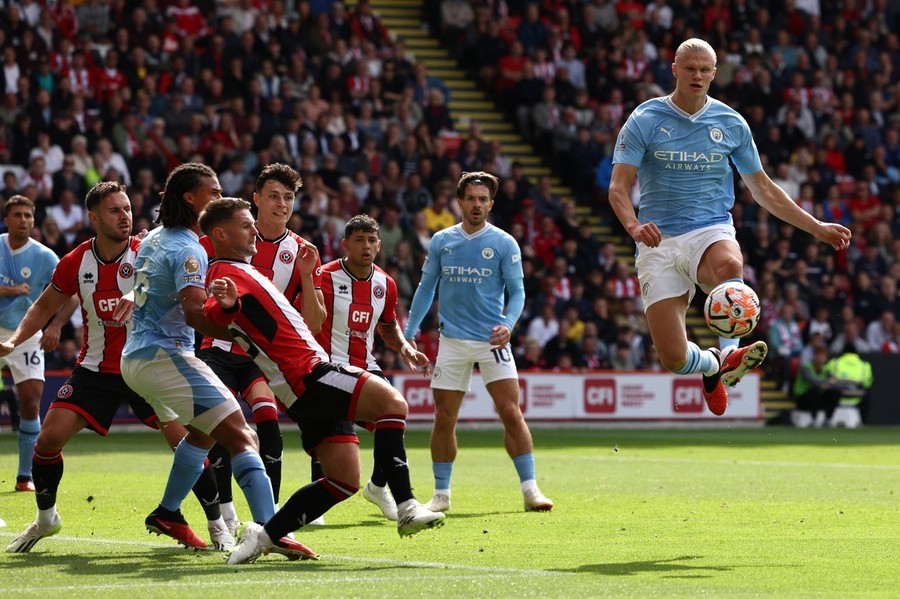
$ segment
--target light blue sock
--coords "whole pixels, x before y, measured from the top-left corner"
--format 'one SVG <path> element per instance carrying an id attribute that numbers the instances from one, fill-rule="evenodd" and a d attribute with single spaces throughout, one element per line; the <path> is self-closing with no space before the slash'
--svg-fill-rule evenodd
<path id="1" fill-rule="evenodd" d="M 265 524 L 275 513 L 274 497 L 270 479 L 266 473 L 263 462 L 259 454 L 253 451 L 246 451 L 231 457 L 233 476 L 241 488 L 249 505 L 254 521 L 260 524 Z"/>
<path id="2" fill-rule="evenodd" d="M 719 365 L 718 361 L 713 353 L 708 350 L 701 350 L 694 342 L 688 342 L 688 349 L 686 363 L 680 370 L 675 371 L 675 374 L 679 374 L 683 375 L 697 372 L 701 372 L 710 376 L 717 372 Z"/>
<path id="3" fill-rule="evenodd" d="M 535 462 L 533 453 L 527 453 L 515 457 L 512 459 L 520 479 L 520 482 L 524 482 L 528 480 L 535 480 Z"/>
<path id="4" fill-rule="evenodd" d="M 435 482 L 435 491 L 450 491 L 450 481 L 452 473 L 453 462 L 433 462 L 432 465 Z"/>
<path id="5" fill-rule="evenodd" d="M 160 506 L 171 511 L 178 511 L 184 499 L 189 493 L 201 474 L 209 450 L 194 446 L 182 439 L 176 448 L 172 466 Z"/>
<path id="6" fill-rule="evenodd" d="M 32 463 L 34 452 L 34 447 L 40 431 L 40 418 L 34 419 L 21 419 L 19 424 L 18 439 L 19 457 L 18 476 L 24 476 L 31 477 L 32 473 Z"/>

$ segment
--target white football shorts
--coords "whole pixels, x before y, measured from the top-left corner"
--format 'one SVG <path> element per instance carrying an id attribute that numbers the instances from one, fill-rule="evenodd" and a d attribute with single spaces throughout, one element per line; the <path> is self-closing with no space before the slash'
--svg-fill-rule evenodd
<path id="1" fill-rule="evenodd" d="M 432 375 L 431 388 L 459 391 L 469 391 L 472 375 L 473 365 L 477 363 L 485 385 L 502 379 L 518 379 L 517 369 L 510 344 L 500 348 L 491 346 L 490 342 L 466 340 L 451 338 L 441 335 L 437 359 Z"/>
<path id="2" fill-rule="evenodd" d="M 645 309 L 654 303 L 664 299 L 680 297 L 687 293 L 689 303 L 693 299 L 698 283 L 697 273 L 700 262 L 707 248 L 719 241 L 729 241 L 737 245 L 735 229 L 731 224 L 720 224 L 706 227 L 676 236 L 665 236 L 658 247 L 652 248 L 642 243 L 637 243 L 638 252 L 635 264 L 640 285 L 643 304 Z M 709 293 L 711 288 L 707 289 L 700 285 L 704 292 Z"/>

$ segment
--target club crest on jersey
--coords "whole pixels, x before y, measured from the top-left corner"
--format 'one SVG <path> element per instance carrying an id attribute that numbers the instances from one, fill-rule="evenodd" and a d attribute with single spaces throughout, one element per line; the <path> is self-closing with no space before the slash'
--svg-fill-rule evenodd
<path id="1" fill-rule="evenodd" d="M 32 272 L 30 268 L 26 266 L 23 266 L 20 271 L 20 275 L 24 278 L 28 278 L 31 276 Z"/>
<path id="2" fill-rule="evenodd" d="M 382 299 L 385 295 L 385 288 L 380 285 L 376 285 L 373 289 L 373 296 L 378 299 Z"/>
<path id="3" fill-rule="evenodd" d="M 490 248 L 483 248 L 481 254 L 484 259 L 489 260 L 493 258 L 494 254 L 494 250 Z"/>
<path id="4" fill-rule="evenodd" d="M 58 390 L 57 397 L 60 399 L 66 399 L 72 396 L 73 392 L 73 387 L 69 384 L 65 384 Z"/>
<path id="5" fill-rule="evenodd" d="M 285 264 L 289 264 L 293 261 L 294 257 L 290 251 L 284 250 L 279 254 L 279 258 L 281 262 Z"/>
<path id="6" fill-rule="evenodd" d="M 710 131 L 710 137 L 715 143 L 719 143 L 723 141 L 724 137 L 723 131 L 717 127 L 713 127 Z"/>
<path id="7" fill-rule="evenodd" d="M 134 272 L 133 265 L 128 263 L 123 263 L 120 267 L 119 272 L 119 276 L 126 279 L 131 278 Z"/>

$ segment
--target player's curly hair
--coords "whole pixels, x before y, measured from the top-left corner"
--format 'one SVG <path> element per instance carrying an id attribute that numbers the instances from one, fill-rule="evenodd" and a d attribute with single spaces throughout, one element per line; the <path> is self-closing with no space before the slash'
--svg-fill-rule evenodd
<path id="1" fill-rule="evenodd" d="M 461 175 L 457 186 L 456 193 L 458 199 L 463 199 L 465 195 L 465 188 L 471 185 L 483 185 L 487 187 L 489 191 L 491 200 L 493 200 L 499 188 L 499 179 L 495 176 L 489 173 L 481 171 L 475 171 L 471 172 L 465 172 Z"/>
<path id="2" fill-rule="evenodd" d="M 197 216 L 192 207 L 184 200 L 184 194 L 196 190 L 202 183 L 201 179 L 209 177 L 215 178 L 216 174 L 209 166 L 199 163 L 185 163 L 175 168 L 167 178 L 164 190 L 160 192 L 161 202 L 158 216 L 155 222 L 160 223 L 165 227 L 182 227 L 191 228 L 198 223 Z"/>
<path id="3" fill-rule="evenodd" d="M 250 209 L 250 203 L 240 198 L 228 197 L 224 197 L 210 202 L 199 217 L 199 226 L 204 234 L 210 236 L 214 228 L 231 219 L 237 212 Z"/>
<path id="4" fill-rule="evenodd" d="M 117 192 L 127 193 L 126 186 L 117 181 L 102 181 L 93 186 L 87 193 L 84 201 L 86 209 L 89 211 L 96 209 L 105 198 L 110 195 Z"/>
<path id="5" fill-rule="evenodd" d="M 303 185 L 302 179 L 299 173 L 287 164 L 277 163 L 265 166 L 262 170 L 256 181 L 255 189 L 259 193 L 267 181 L 274 180 L 283 184 L 289 189 L 291 189 L 296 193 Z"/>

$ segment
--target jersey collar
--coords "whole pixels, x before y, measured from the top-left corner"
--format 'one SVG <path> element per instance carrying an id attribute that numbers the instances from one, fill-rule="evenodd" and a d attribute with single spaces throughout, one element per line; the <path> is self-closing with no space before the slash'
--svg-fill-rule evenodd
<path id="1" fill-rule="evenodd" d="M 707 111 L 707 110 L 712 104 L 712 99 L 708 96 L 703 107 L 694 114 L 690 114 L 676 105 L 672 99 L 672 95 L 670 95 L 665 98 L 667 105 L 680 115 L 692 121 L 696 120 Z"/>

